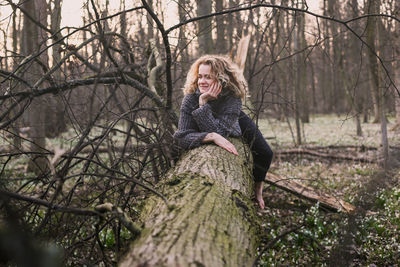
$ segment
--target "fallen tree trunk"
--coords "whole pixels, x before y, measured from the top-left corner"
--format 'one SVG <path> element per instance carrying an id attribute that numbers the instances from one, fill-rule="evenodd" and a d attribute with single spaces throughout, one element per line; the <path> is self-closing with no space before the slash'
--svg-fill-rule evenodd
<path id="1" fill-rule="evenodd" d="M 306 149 L 302 149 L 296 148 L 298 149 L 293 149 L 281 150 L 274 152 L 278 155 L 294 154 L 298 154 L 300 155 L 302 154 L 314 156 L 322 158 L 325 158 L 337 160 L 347 160 L 360 162 L 365 163 L 376 163 L 377 161 L 376 159 L 372 159 L 361 157 L 346 156 L 342 155 L 334 154 L 327 154 L 314 151 Z"/>
<path id="2" fill-rule="evenodd" d="M 253 182 L 250 169 L 252 164 L 248 159 L 249 152 L 238 139 L 231 140 L 238 149 L 240 156 L 236 156 L 214 145 L 207 145 L 188 151 L 181 159 L 157 189 L 168 199 L 168 207 L 159 197 L 153 196 L 148 199 L 141 215 L 141 219 L 144 225 L 140 236 L 132 245 L 128 253 L 120 263 L 120 266 L 251 266 L 256 257 L 256 251 L 259 241 L 259 229 L 255 207 L 250 198 L 253 191 Z"/>
<path id="3" fill-rule="evenodd" d="M 296 195 L 302 198 L 315 203 L 319 202 L 321 207 L 323 207 L 329 210 L 337 212 L 342 211 L 348 213 L 355 211 L 355 206 L 338 198 L 319 192 L 313 189 L 295 181 L 292 179 L 287 179 L 271 173 L 267 173 L 266 182 L 286 191 Z"/>

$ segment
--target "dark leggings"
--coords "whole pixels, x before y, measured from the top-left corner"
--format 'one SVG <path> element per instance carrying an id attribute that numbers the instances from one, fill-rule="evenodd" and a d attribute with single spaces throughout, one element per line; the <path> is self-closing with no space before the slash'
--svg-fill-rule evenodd
<path id="1" fill-rule="evenodd" d="M 239 122 L 242 133 L 243 138 L 250 148 L 252 153 L 254 163 L 253 172 L 254 180 L 257 182 L 266 180 L 265 179 L 266 174 L 270 167 L 273 155 L 273 153 L 270 147 L 266 141 L 258 128 L 252 120 L 242 111 L 239 118 Z"/>

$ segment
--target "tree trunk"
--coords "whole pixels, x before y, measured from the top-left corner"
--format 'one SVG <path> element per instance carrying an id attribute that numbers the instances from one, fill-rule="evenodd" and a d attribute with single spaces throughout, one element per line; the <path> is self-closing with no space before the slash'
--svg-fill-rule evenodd
<path id="1" fill-rule="evenodd" d="M 67 127 L 65 116 L 65 106 L 62 99 L 62 95 L 61 94 L 57 95 L 50 95 L 46 97 L 47 102 L 45 108 L 45 127 L 46 137 L 53 138 L 57 136 L 62 132 L 66 131 Z M 51 23 L 50 25 L 52 32 L 57 32 L 60 30 L 61 16 L 62 0 L 54 0 L 49 4 L 51 12 Z M 53 65 L 57 64 L 61 59 L 61 44 L 54 44 L 52 51 L 53 61 Z M 51 75 L 57 84 L 63 80 L 63 72 L 61 68 L 59 68 Z"/>
<path id="2" fill-rule="evenodd" d="M 13 54 L 18 54 L 18 35 L 17 16 L 16 8 L 17 7 L 13 6 L 12 21 L 12 50 Z M 10 130 L 13 134 L 13 145 L 15 150 L 17 151 L 21 149 L 22 142 L 20 137 L 19 134 L 19 129 L 22 125 L 21 124 L 21 120 L 17 120 L 11 125 Z M 13 70 L 14 68 L 15 70 L 20 62 L 14 58 L 13 63 Z M 10 87 L 14 87 L 16 85 L 15 84 L 11 82 L 12 83 Z M 14 116 L 14 112 L 12 112 L 10 116 Z"/>
<path id="3" fill-rule="evenodd" d="M 48 170 L 47 159 L 40 154 L 44 152 L 46 144 L 45 139 L 45 104 L 44 99 L 36 98 L 33 99 L 27 112 L 25 112 L 27 115 L 27 126 L 31 126 L 30 133 L 30 138 L 31 142 L 30 147 L 31 151 L 35 153 L 28 166 L 28 171 L 32 171 L 38 174 Z M 44 47 L 47 36 L 43 29 L 39 28 L 28 16 L 24 15 L 23 30 L 21 41 L 21 50 L 23 55 L 27 56 L 35 53 Z M 47 25 L 47 11 L 46 13 L 47 4 L 45 0 L 33 0 L 31 1 L 27 1 L 22 4 L 22 7 L 29 12 L 31 17 L 43 25 Z M 35 80 L 42 75 L 41 66 L 35 63 L 29 63 L 24 70 L 24 78 L 33 84 Z M 38 58 L 44 65 L 48 65 L 48 57 L 47 52 L 43 52 Z"/>
<path id="4" fill-rule="evenodd" d="M 352 74 L 351 82 L 351 86 L 354 86 L 354 103 L 353 101 L 354 106 L 356 126 L 356 132 L 357 136 L 362 136 L 361 117 L 364 108 L 365 98 L 364 87 L 357 88 L 356 85 L 357 81 Z M 350 64 L 354 66 L 354 62 L 358 63 L 361 59 L 359 51 L 362 49 L 359 44 L 359 40 L 352 34 L 350 38 L 351 47 L 350 50 L 352 54 L 350 58 L 355 60 Z M 360 15 L 359 13 L 358 2 L 357 0 L 351 0 L 352 11 L 351 13 L 352 17 L 356 17 Z M 358 65 L 356 68 L 352 67 L 350 73 L 355 73 L 359 69 Z M 359 23 L 356 21 L 356 30 L 358 31 L 360 27 Z M 347 65 L 347 70 L 351 67 Z"/>
<path id="5" fill-rule="evenodd" d="M 394 64 L 395 84 L 397 88 L 394 93 L 395 97 L 395 103 L 396 121 L 397 131 L 400 131 L 400 60 L 395 60 L 393 64 Z M 400 57 L 400 24 L 396 23 L 393 39 L 395 40 L 391 43 L 393 43 L 394 47 L 395 58 L 399 59 Z M 399 17 L 400 15 L 400 2 L 396 0 L 395 9 L 395 16 Z"/>
<path id="6" fill-rule="evenodd" d="M 301 84 L 300 62 L 301 62 L 300 55 L 296 55 L 295 60 L 295 70 L 294 68 L 295 76 L 294 74 L 296 83 L 294 88 L 295 108 L 295 112 L 296 134 L 296 145 L 301 145 L 302 143 L 302 139 L 300 118 L 301 114 L 300 110 L 301 104 L 301 89 L 302 83 Z M 298 53 L 300 42 L 300 29 L 299 25 L 296 25 L 296 29 L 294 31 L 294 51 Z M 299 16 L 300 15 L 296 11 L 295 17 L 297 21 L 297 16 Z"/>
<path id="7" fill-rule="evenodd" d="M 266 180 L 266 182 L 286 191 L 296 195 L 302 198 L 315 203 L 319 202 L 321 207 L 325 208 L 325 209 L 337 212 L 342 211 L 348 213 L 354 212 L 356 208 L 351 204 L 340 199 L 334 196 L 319 192 L 313 189 L 295 181 L 287 178 L 283 178 L 277 175 L 271 174 L 273 173 L 268 173 Z"/>
<path id="8" fill-rule="evenodd" d="M 397 89 L 395 92 L 395 107 L 396 117 L 396 121 L 395 125 L 397 126 L 396 129 L 399 130 L 400 130 L 400 93 L 400 72 L 399 67 L 400 69 L 400 65 L 398 62 L 397 64 L 398 65 L 396 72 L 397 70 L 396 77 L 396 83 Z"/>
<path id="9" fill-rule="evenodd" d="M 378 56 L 380 55 L 379 46 L 379 33 L 378 28 L 377 17 L 369 17 L 367 23 L 367 42 L 369 46 L 368 54 L 369 58 L 369 66 L 371 78 L 371 90 L 373 90 L 374 100 L 374 122 L 381 122 L 381 136 L 382 148 L 383 164 L 386 169 L 389 159 L 389 148 L 387 132 L 387 125 L 385 113 L 385 102 L 383 89 L 381 88 L 380 73 L 380 67 L 377 56 L 372 52 L 375 51 Z M 378 14 L 379 12 L 380 0 L 369 0 L 367 4 L 367 9 L 369 14 Z M 377 40 L 378 44 L 375 44 L 375 40 Z"/>
<path id="10" fill-rule="evenodd" d="M 380 122 L 380 115 L 382 107 L 381 104 L 379 91 L 380 85 L 379 68 L 378 61 L 374 52 L 376 52 L 378 47 L 375 43 L 375 41 L 378 35 L 377 24 L 377 17 L 368 17 L 366 29 L 367 41 L 369 47 L 367 52 L 369 60 L 369 69 L 371 89 L 371 93 L 373 97 L 374 117 L 373 123 L 377 123 Z M 368 14 L 379 14 L 379 0 L 367 0 L 366 13 Z"/>
<path id="11" fill-rule="evenodd" d="M 331 21 L 329 23 L 329 27 L 331 43 L 331 50 L 330 55 L 332 56 L 331 61 L 331 66 L 330 70 L 331 80 L 332 95 L 331 96 L 333 100 L 333 108 L 335 113 L 339 114 L 343 112 L 343 108 L 342 101 L 338 101 L 339 99 L 343 99 L 342 89 L 343 87 L 342 81 L 342 77 L 340 77 L 340 66 L 343 59 L 342 58 L 341 44 L 343 37 L 340 36 L 340 31 L 338 23 Z M 328 0 L 328 14 L 333 17 L 340 19 L 340 15 L 339 7 L 340 5 L 337 0 Z"/>
<path id="12" fill-rule="evenodd" d="M 332 68 L 330 60 L 331 54 L 331 38 L 327 38 L 327 39 L 324 43 L 324 47 L 325 55 L 321 58 L 323 59 L 322 66 L 323 70 L 322 71 L 322 89 L 323 87 L 322 93 L 324 97 L 324 102 L 326 103 L 324 106 L 324 112 L 331 113 L 334 109 L 337 99 L 334 98 L 334 91 L 331 72 L 332 74 L 331 68 Z M 329 31 L 330 27 L 329 20 L 325 20 L 323 24 L 324 37 L 329 37 L 330 35 Z M 328 7 L 329 0 L 324 0 L 323 4 L 324 16 L 332 16 L 332 14 L 329 14 Z"/>
<path id="13" fill-rule="evenodd" d="M 148 11 L 146 15 L 147 19 L 147 34 L 148 40 L 153 39 L 154 37 L 153 20 L 149 12 Z M 147 3 L 149 7 L 153 10 L 153 0 L 148 0 Z"/>
<path id="14" fill-rule="evenodd" d="M 225 29 L 224 16 L 217 16 L 216 18 L 216 22 L 217 34 L 216 43 L 215 48 L 216 46 L 216 52 L 220 54 L 223 54 L 228 52 L 226 48 L 226 41 Z M 216 1 L 215 2 L 216 8 L 216 12 L 221 12 L 223 9 L 223 0 L 218 0 Z"/>
<path id="15" fill-rule="evenodd" d="M 290 49 L 290 38 L 286 38 L 288 34 L 288 30 L 290 27 L 285 21 L 285 14 L 282 10 L 278 10 L 275 16 L 276 31 L 277 45 L 277 49 L 281 53 L 280 57 L 285 59 L 288 55 L 288 49 Z M 278 89 L 282 90 L 277 92 L 278 95 L 282 93 L 283 99 L 289 100 L 289 96 L 288 91 L 289 83 L 286 71 L 289 67 L 289 66 L 286 60 L 283 60 L 276 63 L 278 67 L 278 71 L 277 75 L 280 86 L 279 85 Z M 282 108 L 278 118 L 282 121 L 289 117 L 289 109 L 287 104 L 280 105 Z M 281 6 L 287 6 L 288 4 L 287 0 L 281 1 Z M 286 49 L 284 48 L 289 47 Z"/>
<path id="16" fill-rule="evenodd" d="M 187 30 L 185 25 L 179 28 L 179 32 L 178 45 L 177 45 L 179 52 L 180 56 L 180 60 L 182 67 L 182 69 L 187 69 L 188 67 L 189 55 L 189 49 L 187 49 L 188 44 L 186 38 L 187 38 L 186 33 Z M 187 13 L 186 9 L 187 7 L 187 0 L 178 0 L 178 7 L 179 21 L 182 22 L 186 19 Z"/>
<path id="17" fill-rule="evenodd" d="M 213 53 L 213 49 L 212 28 L 212 19 L 210 18 L 206 18 L 208 19 L 203 19 L 198 22 L 198 33 L 197 37 L 198 37 L 199 48 L 198 50 L 200 55 Z M 202 16 L 210 14 L 212 11 L 212 4 L 210 0 L 198 0 L 196 1 L 197 5 L 197 16 Z"/>
<path id="18" fill-rule="evenodd" d="M 227 36 L 231 37 L 226 39 L 228 39 L 227 42 L 228 42 L 227 45 L 228 49 L 232 49 L 233 48 L 233 44 L 234 38 L 233 39 L 234 28 L 233 17 L 233 13 L 229 13 L 227 17 L 227 29 L 226 27 Z M 234 2 L 233 0 L 229 0 L 228 3 L 228 7 L 229 9 L 234 7 Z"/>
<path id="19" fill-rule="evenodd" d="M 300 111 L 301 121 L 304 123 L 310 123 L 309 108 L 309 101 L 308 103 L 309 94 L 307 91 L 307 69 L 306 58 L 307 56 L 305 52 L 302 52 L 298 57 L 297 68 L 298 66 L 298 79 L 300 92 L 300 106 L 301 104 Z M 305 34 L 305 25 L 306 21 L 304 12 L 298 14 L 297 18 L 298 22 L 297 28 L 299 32 L 298 35 L 299 46 L 299 50 L 305 49 L 307 45 Z M 304 3 L 303 1 L 301 8 L 305 9 Z"/>
<path id="20" fill-rule="evenodd" d="M 258 234 L 259 228 L 256 223 L 256 215 L 254 206 L 250 200 L 253 184 L 250 168 L 252 164 L 246 156 L 249 152 L 237 138 L 232 141 L 238 149 L 240 156 L 236 156 L 214 145 L 203 146 L 186 152 L 173 170 L 168 173 L 166 178 L 159 187 L 159 191 L 165 196 L 168 202 L 168 206 L 157 195 L 149 198 L 143 210 L 141 218 L 144 223 L 144 227 L 139 238 L 133 243 L 130 250 L 120 264 L 120 266 L 251 266 L 255 259 L 257 246 L 259 241 Z"/>

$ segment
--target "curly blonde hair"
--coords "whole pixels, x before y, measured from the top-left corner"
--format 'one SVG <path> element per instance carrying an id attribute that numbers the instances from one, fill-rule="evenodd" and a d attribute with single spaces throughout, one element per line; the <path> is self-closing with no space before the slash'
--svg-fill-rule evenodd
<path id="1" fill-rule="evenodd" d="M 183 90 L 184 94 L 194 94 L 198 86 L 198 72 L 200 64 L 210 65 L 211 69 L 211 76 L 225 85 L 224 89 L 225 88 L 233 92 L 234 95 L 243 99 L 246 97 L 247 89 L 248 87 L 247 82 L 239 68 L 229 57 L 220 55 L 204 55 L 196 60 L 191 66 L 187 75 L 186 81 Z"/>

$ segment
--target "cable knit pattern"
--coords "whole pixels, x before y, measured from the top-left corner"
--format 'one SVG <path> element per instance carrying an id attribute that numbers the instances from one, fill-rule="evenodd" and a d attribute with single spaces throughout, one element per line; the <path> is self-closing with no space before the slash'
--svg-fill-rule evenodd
<path id="1" fill-rule="evenodd" d="M 232 136 L 236 137 L 241 135 L 241 132 L 238 120 L 242 104 L 240 99 L 230 94 L 222 96 L 199 107 L 199 99 L 200 93 L 198 90 L 193 94 L 189 94 L 185 96 L 181 104 L 179 124 L 177 132 L 174 134 L 174 138 L 183 149 L 191 149 L 200 146 L 204 138 L 208 133 L 215 132 L 225 137 Z"/>

